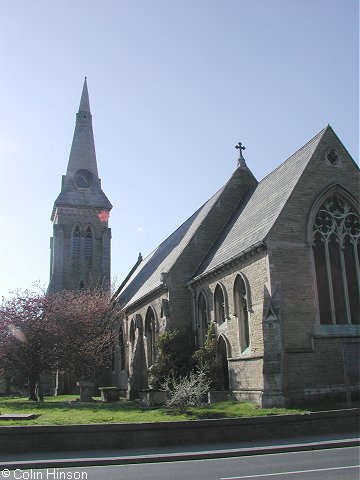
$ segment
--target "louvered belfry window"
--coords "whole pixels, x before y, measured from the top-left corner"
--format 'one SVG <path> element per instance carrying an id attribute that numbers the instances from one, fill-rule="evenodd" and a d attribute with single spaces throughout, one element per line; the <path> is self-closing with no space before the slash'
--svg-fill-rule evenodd
<path id="1" fill-rule="evenodd" d="M 359 213 L 343 198 L 338 195 L 333 194 L 324 201 L 317 212 L 313 226 L 313 243 L 320 317 L 320 323 L 329 325 L 352 324 L 359 324 L 360 308 L 360 272 L 359 268 L 360 246 L 360 222 Z"/>

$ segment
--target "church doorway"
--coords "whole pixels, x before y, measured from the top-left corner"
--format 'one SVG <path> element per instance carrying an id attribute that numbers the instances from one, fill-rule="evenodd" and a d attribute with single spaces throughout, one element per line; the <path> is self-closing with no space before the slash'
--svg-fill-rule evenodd
<path id="1" fill-rule="evenodd" d="M 223 337 L 219 336 L 217 351 L 218 369 L 218 380 L 219 384 L 218 386 L 219 390 L 229 390 L 229 374 L 228 365 L 227 350 L 226 343 Z"/>

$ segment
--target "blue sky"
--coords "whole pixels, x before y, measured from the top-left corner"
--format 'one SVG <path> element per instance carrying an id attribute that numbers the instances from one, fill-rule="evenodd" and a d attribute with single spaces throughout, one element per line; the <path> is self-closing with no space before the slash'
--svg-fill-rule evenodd
<path id="1" fill-rule="evenodd" d="M 233 147 L 240 139 L 246 146 L 245 159 L 259 181 L 329 123 L 357 162 L 359 153 L 358 0 L 103 0 L 64 0 L 60 2 L 15 0 L 0 3 L 1 30 L 0 121 L 1 198 L 2 232 L 0 239 L 0 295 L 8 296 L 10 291 L 31 286 L 36 280 L 46 285 L 49 275 L 49 240 L 52 230 L 50 218 L 53 203 L 60 190 L 61 178 L 66 169 L 84 76 L 88 81 L 99 172 L 104 190 L 114 206 L 109 220 L 112 231 L 112 272 L 119 284 L 135 262 L 139 252 L 146 256 L 227 181 L 236 166 L 237 152 Z"/>

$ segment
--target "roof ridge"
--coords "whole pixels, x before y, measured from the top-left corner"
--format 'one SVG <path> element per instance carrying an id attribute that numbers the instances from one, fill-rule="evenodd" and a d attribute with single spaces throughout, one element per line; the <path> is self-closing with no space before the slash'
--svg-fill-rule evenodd
<path id="1" fill-rule="evenodd" d="M 151 265 L 151 262 L 157 251 L 161 252 L 162 249 L 166 249 L 160 254 L 160 256 L 164 254 L 167 248 L 171 247 L 171 252 L 166 253 L 162 260 L 157 259 L 159 262 L 151 273 L 143 283 L 144 284 L 148 281 L 163 262 L 181 243 L 181 242 L 186 236 L 194 223 L 201 213 L 209 203 L 211 208 L 211 200 L 214 204 L 224 188 L 224 185 L 216 192 L 204 203 L 174 231 L 148 254 L 137 266 L 132 273 L 132 275 L 129 275 L 127 280 L 122 286 L 122 290 L 118 289 L 116 296 L 117 300 L 131 287 L 132 283 L 141 272 L 145 268 L 147 264 Z M 190 241 L 199 227 L 199 225 L 179 251 L 177 255 L 177 259 L 179 257 Z M 171 237 L 173 237 L 176 242 L 177 234 L 182 229 L 186 229 L 181 235 L 181 240 L 175 245 L 171 246 Z M 125 301 L 124 307 L 128 305 L 128 301 Z M 130 303 L 133 299 L 133 296 L 130 300 Z M 201 224 L 204 219 L 202 219 Z"/>
<path id="2" fill-rule="evenodd" d="M 159 244 L 143 259 L 144 263 L 149 256 L 150 256 L 166 242 L 173 236 L 193 217 L 197 215 L 213 197 L 214 197 L 224 188 L 226 184 L 224 186 L 220 188 L 210 197 L 191 215 L 179 226 L 173 231 Z"/>
<path id="3" fill-rule="evenodd" d="M 240 200 L 237 206 L 226 222 L 222 230 L 218 234 L 211 245 L 208 250 L 204 255 L 202 259 L 195 269 L 191 276 L 191 280 L 197 276 L 197 272 L 200 271 L 203 264 L 211 253 L 211 252 L 215 250 L 220 241 L 222 234 L 240 213 L 244 209 L 251 198 L 255 191 L 258 187 L 258 185 L 251 189 L 246 192 Z"/>
<path id="4" fill-rule="evenodd" d="M 233 247 L 229 246 L 234 244 L 234 237 L 239 238 L 233 232 L 237 224 L 244 227 L 243 222 L 247 221 L 247 232 L 251 221 L 252 228 L 252 235 L 242 234 L 243 239 L 242 241 L 244 248 L 248 248 L 249 243 L 254 244 L 254 239 L 263 241 L 266 237 L 276 221 L 276 217 L 281 213 L 289 195 L 290 195 L 309 162 L 313 156 L 326 130 L 331 127 L 328 126 L 323 129 L 261 180 L 245 203 L 239 204 L 233 215 L 229 220 L 222 231 L 192 275 L 192 279 L 228 261 L 233 256 L 229 254 Z M 266 219 L 260 222 L 251 212 L 253 208 L 257 207 L 268 209 L 270 204 L 269 199 L 264 200 L 264 192 L 269 193 L 269 186 L 275 182 L 279 184 L 279 178 L 284 177 L 289 181 L 289 171 L 293 177 L 287 184 L 281 200 L 279 201 L 276 216 L 274 216 L 274 212 L 265 214 Z M 229 243 L 225 246 L 226 238 Z M 279 197 L 279 191 L 275 195 Z M 226 256 L 228 260 L 224 260 Z"/>
<path id="5" fill-rule="evenodd" d="M 259 181 L 259 185 L 271 175 L 273 174 L 292 158 L 307 147 L 312 142 L 319 136 L 319 141 L 320 141 L 325 132 L 328 128 L 332 129 L 330 125 L 327 125 L 312 138 L 301 147 L 290 155 L 287 159 L 286 159 L 274 169 L 271 171 L 264 177 Z"/>
<path id="6" fill-rule="evenodd" d="M 231 189 L 236 187 L 238 178 L 235 174 L 240 171 L 237 168 L 224 185 L 205 202 L 174 231 L 148 254 L 129 277 L 118 294 L 117 299 L 123 299 L 124 306 L 128 306 L 153 288 L 158 286 L 160 280 L 160 274 L 164 272 L 169 273 L 206 220 L 208 216 L 223 194 L 228 188 L 232 202 L 236 200 Z M 206 271 L 210 264 L 218 261 L 217 254 L 213 253 L 217 245 L 221 245 L 221 239 L 226 231 L 229 232 L 239 216 L 239 210 L 245 213 L 251 202 L 263 196 L 261 187 L 259 194 L 259 186 L 268 189 L 268 185 L 279 176 L 289 177 L 288 169 L 294 174 L 294 178 L 301 174 L 303 164 L 307 162 L 307 157 L 311 158 L 322 136 L 328 127 L 326 127 L 317 134 L 259 182 L 254 179 L 257 185 L 248 186 L 246 191 L 233 203 L 234 207 L 222 224 L 221 230 L 217 230 L 208 240 L 208 248 L 201 256 L 196 258 L 196 263 L 192 263 L 192 268 L 197 267 L 193 273 L 189 272 L 190 278 L 202 271 Z M 265 237 L 274 219 L 270 214 L 266 225 L 255 226 L 253 236 L 259 234 L 258 228 L 262 228 Z M 282 170 L 278 170 L 286 164 L 290 165 Z M 288 185 L 285 190 L 288 191 L 292 186 Z M 244 185 L 251 181 L 247 179 Z M 301 165 L 297 163 L 301 159 Z M 263 230 L 266 226 L 267 231 Z"/>

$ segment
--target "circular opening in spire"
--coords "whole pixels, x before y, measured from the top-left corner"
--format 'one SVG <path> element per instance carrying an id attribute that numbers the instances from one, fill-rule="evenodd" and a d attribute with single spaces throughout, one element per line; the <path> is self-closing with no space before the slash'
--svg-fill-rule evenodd
<path id="1" fill-rule="evenodd" d="M 75 174 L 75 182 L 77 186 L 83 188 L 87 188 L 92 184 L 93 180 L 93 175 L 89 170 L 83 169 L 79 169 Z"/>

